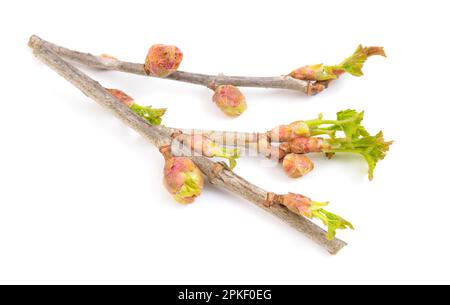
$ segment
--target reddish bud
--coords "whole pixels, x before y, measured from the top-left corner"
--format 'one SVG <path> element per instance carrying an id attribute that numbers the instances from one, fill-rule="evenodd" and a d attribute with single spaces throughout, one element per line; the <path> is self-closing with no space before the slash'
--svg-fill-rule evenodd
<path id="1" fill-rule="evenodd" d="M 152 46 L 149 50 L 145 61 L 144 68 L 147 74 L 153 76 L 161 77 L 165 77 L 169 75 L 177 70 L 183 58 L 183 55 L 179 49 L 175 46 L 170 46 L 161 44 L 157 44 Z"/>
<path id="2" fill-rule="evenodd" d="M 303 176 L 310 172 L 314 168 L 314 164 L 312 162 L 307 156 L 299 154 L 291 153 L 285 156 L 282 163 L 283 168 L 285 172 L 289 177 L 294 178 L 298 178 Z"/>
<path id="3" fill-rule="evenodd" d="M 310 199 L 302 195 L 298 194 L 289 193 L 283 196 L 283 200 L 282 204 L 294 213 L 308 218 L 316 218 L 321 220 L 328 228 L 328 239 L 331 240 L 335 237 L 337 229 L 346 229 L 348 228 L 353 229 L 353 225 L 349 222 L 343 218 L 337 215 L 322 209 L 329 204 L 326 202 L 317 202 Z"/>
<path id="4" fill-rule="evenodd" d="M 323 66 L 322 64 L 319 64 L 315 65 L 310 65 L 301 67 L 291 72 L 289 75 L 290 76 L 296 79 L 309 81 L 313 81 L 317 80 L 319 76 L 323 71 Z"/>
<path id="5" fill-rule="evenodd" d="M 312 218 L 312 200 L 309 198 L 299 194 L 289 193 L 283 196 L 283 205 L 293 212 L 308 218 Z"/>
<path id="6" fill-rule="evenodd" d="M 292 140 L 298 137 L 310 137 L 310 131 L 309 127 L 306 122 L 302 121 L 296 121 L 288 125 L 281 125 L 269 131 L 271 139 L 276 140 L 280 142 L 284 142 Z"/>
<path id="7" fill-rule="evenodd" d="M 315 95 L 323 91 L 328 86 L 328 82 L 330 81 L 319 81 L 321 82 L 309 83 L 309 84 L 307 88 L 307 92 L 306 93 L 311 96 Z"/>
<path id="8" fill-rule="evenodd" d="M 134 103 L 134 99 L 122 91 L 117 89 L 107 89 L 112 95 L 128 107 L 131 107 Z"/>
<path id="9" fill-rule="evenodd" d="M 313 137 L 309 137 L 307 138 L 297 138 L 293 139 L 290 143 L 290 148 L 293 153 L 303 154 L 315 152 L 321 152 L 325 149 L 327 149 L 329 145 L 325 142 L 323 138 Z"/>
<path id="10" fill-rule="evenodd" d="M 199 196 L 204 185 L 204 178 L 202 173 L 194 163 L 190 159 L 183 157 L 171 157 L 166 159 L 166 162 L 164 168 L 164 184 L 166 188 L 172 195 L 177 202 L 186 204 L 194 202 L 195 198 Z"/>
<path id="11" fill-rule="evenodd" d="M 239 156 L 239 150 L 236 148 L 227 148 L 216 143 L 209 138 L 205 136 L 199 134 L 185 135 L 184 134 L 180 136 L 184 139 L 182 141 L 195 152 L 199 153 L 208 158 L 219 157 L 228 159 L 230 163 L 230 168 L 233 169 L 236 165 L 236 160 Z"/>
<path id="12" fill-rule="evenodd" d="M 245 97 L 237 87 L 230 85 L 221 85 L 215 88 L 215 93 L 213 96 L 213 102 L 228 116 L 232 117 L 236 117 L 242 114 L 247 108 L 246 100 Z"/>

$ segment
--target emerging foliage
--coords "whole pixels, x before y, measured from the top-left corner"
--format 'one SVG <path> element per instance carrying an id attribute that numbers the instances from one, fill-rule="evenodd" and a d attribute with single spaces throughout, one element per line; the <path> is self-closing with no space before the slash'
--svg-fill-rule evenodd
<path id="1" fill-rule="evenodd" d="M 321 220 L 324 225 L 328 227 L 328 239 L 331 240 L 336 236 L 336 230 L 341 229 L 346 229 L 348 228 L 353 230 L 354 228 L 352 224 L 340 216 L 327 211 L 321 208 L 328 203 L 321 203 L 313 202 L 312 207 L 313 211 L 312 212 L 313 217 Z"/>
<path id="2" fill-rule="evenodd" d="M 309 65 L 301 67 L 291 72 L 289 75 L 294 78 L 302 80 L 324 82 L 336 79 L 337 77 L 346 72 L 355 76 L 363 76 L 362 68 L 366 60 L 371 56 L 377 55 L 386 57 L 383 47 L 364 47 L 360 44 L 354 53 L 337 65 L 326 66 L 322 64 Z"/>
<path id="3" fill-rule="evenodd" d="M 160 125 L 162 120 L 161 117 L 165 114 L 166 110 L 165 108 L 153 108 L 150 106 L 142 106 L 136 103 L 134 103 L 130 108 L 132 111 L 146 120 L 152 125 Z"/>
<path id="4" fill-rule="evenodd" d="M 326 120 L 320 115 L 314 120 L 306 121 L 310 129 L 311 135 L 319 135 L 324 134 L 329 136 L 329 139 L 324 139 L 321 150 L 331 156 L 335 153 L 340 152 L 347 152 L 356 153 L 362 155 L 368 164 L 368 169 L 369 179 L 372 180 L 375 167 L 378 161 L 384 159 L 389 147 L 394 142 L 385 140 L 381 131 L 374 136 L 370 135 L 361 123 L 364 117 L 364 112 L 358 112 L 352 109 L 349 109 L 338 112 L 336 120 Z M 343 133 L 346 137 L 338 137 L 335 135 L 339 132 Z"/>
<path id="5" fill-rule="evenodd" d="M 324 225 L 328 227 L 328 239 L 331 240 L 336 236 L 336 230 L 341 229 L 348 229 L 346 228 L 354 229 L 353 225 L 349 222 L 343 218 L 337 215 L 322 209 L 329 204 L 326 202 L 317 202 L 310 199 L 300 194 L 289 193 L 284 196 L 283 201 L 283 205 L 287 207 L 291 211 L 297 214 L 311 219 L 314 218 L 320 219 Z"/>

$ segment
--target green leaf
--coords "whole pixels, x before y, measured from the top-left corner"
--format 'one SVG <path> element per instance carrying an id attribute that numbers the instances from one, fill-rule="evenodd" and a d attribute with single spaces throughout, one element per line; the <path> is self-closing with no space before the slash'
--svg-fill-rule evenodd
<path id="1" fill-rule="evenodd" d="M 321 220 L 324 225 L 328 227 L 328 233 L 327 238 L 332 241 L 336 235 L 336 230 L 341 229 L 346 229 L 348 228 L 353 230 L 354 228 L 352 224 L 343 218 L 337 215 L 327 211 L 322 208 L 318 207 L 318 208 L 313 209 L 312 213 L 313 217 Z M 312 205 L 314 206 L 315 201 Z"/>
<path id="2" fill-rule="evenodd" d="M 383 133 L 381 131 L 375 136 L 367 136 L 355 141 L 355 147 L 357 147 L 362 155 L 365 159 L 367 163 L 369 168 L 368 173 L 369 171 L 369 179 L 372 180 L 373 178 L 373 173 L 378 161 L 384 159 L 388 150 L 389 150 L 389 146 L 393 143 L 392 141 L 386 142 L 383 137 Z"/>
<path id="3" fill-rule="evenodd" d="M 341 111 L 337 113 L 337 120 L 342 122 L 340 125 L 342 130 L 345 134 L 348 140 L 350 140 L 359 137 L 360 133 L 361 123 L 364 117 L 364 112 L 359 113 L 354 110 L 348 109 L 350 110 L 347 110 Z"/>
<path id="4" fill-rule="evenodd" d="M 312 135 L 328 134 L 331 138 L 335 138 L 335 133 L 330 133 L 330 131 L 335 131 L 333 132 L 341 131 L 345 134 L 347 139 L 349 141 L 362 135 L 369 135 L 365 129 L 361 124 L 364 117 L 364 112 L 358 112 L 352 109 L 347 109 L 337 113 L 337 120 L 324 120 L 320 117 L 314 120 L 308 121 L 307 122 L 310 127 Z M 325 124 L 331 126 L 324 127 L 320 126 Z"/>
<path id="5" fill-rule="evenodd" d="M 356 153 L 362 155 L 366 161 L 368 165 L 368 171 L 369 179 L 372 180 L 373 178 L 373 173 L 377 163 L 385 157 L 390 145 L 394 142 L 390 141 L 385 141 L 383 135 L 381 131 L 377 134 L 373 136 L 368 135 L 365 129 L 359 131 L 361 137 L 353 138 L 351 142 L 343 141 L 339 138 L 327 140 L 331 147 L 324 152 L 347 152 Z"/>
<path id="6" fill-rule="evenodd" d="M 233 148 L 229 149 L 225 147 L 221 146 L 220 146 L 215 143 L 216 147 L 213 150 L 213 155 L 214 157 L 218 157 L 225 158 L 229 160 L 229 165 L 230 169 L 234 169 L 237 164 L 236 159 L 240 157 L 238 148 Z"/>
<path id="7" fill-rule="evenodd" d="M 368 57 L 375 55 L 383 56 L 386 57 L 385 53 L 382 47 L 362 47 L 362 45 L 359 45 L 355 52 L 351 56 L 347 58 L 337 66 L 339 68 L 355 76 L 363 76 L 362 68 L 364 64 Z"/>
<path id="8" fill-rule="evenodd" d="M 197 196 L 199 196 L 201 192 L 201 187 L 199 187 L 199 178 L 196 173 L 189 172 L 185 172 L 187 173 L 184 173 L 184 181 L 183 185 L 177 193 L 176 195 L 182 198 Z"/>
<path id="9" fill-rule="evenodd" d="M 132 111 L 149 122 L 152 125 L 160 125 L 162 120 L 161 117 L 165 114 L 166 110 L 165 108 L 160 109 L 156 108 L 152 108 L 151 106 L 142 106 L 136 103 L 134 103 L 130 108 Z"/>

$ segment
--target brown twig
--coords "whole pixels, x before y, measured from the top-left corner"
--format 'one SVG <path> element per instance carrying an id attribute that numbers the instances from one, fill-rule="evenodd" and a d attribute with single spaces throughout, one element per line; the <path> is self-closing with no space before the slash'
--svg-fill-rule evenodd
<path id="1" fill-rule="evenodd" d="M 187 129 L 185 128 L 181 129 L 169 127 L 162 125 L 156 126 L 156 128 L 168 134 L 173 138 L 176 138 L 181 132 L 183 136 L 194 135 L 199 135 L 204 136 L 216 143 L 225 146 L 244 149 L 249 151 L 253 151 L 267 158 L 277 161 L 281 160 L 286 155 L 286 151 L 278 147 L 271 144 L 271 140 L 266 133 L 235 132 L 231 131 L 219 131 L 196 129 Z"/>
<path id="2" fill-rule="evenodd" d="M 289 76 L 263 77 L 230 76 L 220 75 L 211 75 L 177 71 L 164 78 L 205 86 L 209 88 L 213 85 L 216 86 L 225 84 L 243 87 L 253 87 L 272 88 L 287 89 L 299 91 L 309 94 L 312 93 L 313 82 L 295 79 Z M 98 56 L 87 53 L 80 52 L 65 48 L 41 39 L 36 36 L 32 36 L 31 41 L 36 40 L 60 56 L 71 61 L 93 68 L 107 70 L 112 70 L 130 73 L 140 75 L 148 76 L 144 69 L 144 65 L 142 64 L 121 61 L 112 57 Z"/>
<path id="3" fill-rule="evenodd" d="M 220 164 L 201 156 L 191 156 L 189 149 L 180 144 L 171 146 L 181 148 L 176 153 L 188 156 L 209 179 L 210 183 L 224 188 L 246 199 L 292 226 L 326 249 L 330 254 L 335 254 L 347 244 L 343 241 L 338 239 L 328 240 L 326 231 L 307 219 L 299 216 L 290 211 L 275 200 L 281 195 L 276 195 L 252 184 Z M 125 123 L 137 131 L 158 148 L 169 145 L 172 140 L 169 135 L 149 124 L 143 119 L 135 114 L 98 83 L 64 60 L 49 47 L 47 43 L 36 36 L 31 36 L 29 43 L 35 56 L 80 90 L 87 96 L 108 109 Z"/>

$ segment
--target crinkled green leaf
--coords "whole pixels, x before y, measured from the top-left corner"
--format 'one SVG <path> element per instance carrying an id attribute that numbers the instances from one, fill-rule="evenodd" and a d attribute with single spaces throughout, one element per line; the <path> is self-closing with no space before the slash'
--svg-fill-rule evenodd
<path id="1" fill-rule="evenodd" d="M 330 133 L 330 131 L 335 131 L 333 132 L 341 131 L 345 133 L 347 139 L 350 141 L 353 139 L 363 135 L 369 135 L 365 129 L 361 124 L 364 117 L 364 112 L 358 112 L 352 109 L 347 109 L 337 113 L 337 119 L 333 121 L 334 120 L 323 120 L 321 114 L 318 119 L 309 121 L 307 121 L 310 125 L 311 132 L 313 135 L 328 134 L 331 138 L 335 138 L 335 133 Z M 320 125 L 330 125 L 326 127 Z"/>
<path id="2" fill-rule="evenodd" d="M 362 68 L 364 64 L 368 57 L 375 55 L 386 56 L 382 47 L 362 47 L 362 45 L 359 45 L 355 52 L 351 56 L 347 58 L 337 66 L 346 72 L 351 74 L 355 76 L 363 76 Z"/>
<path id="3" fill-rule="evenodd" d="M 360 131 L 360 137 L 356 138 L 353 138 L 351 142 L 346 141 L 342 141 L 342 139 L 329 139 L 328 142 L 332 147 L 325 152 L 348 152 L 357 153 L 362 155 L 366 161 L 368 165 L 368 171 L 369 179 L 372 180 L 373 178 L 373 173 L 378 161 L 384 159 L 389 148 L 389 147 L 393 142 L 384 140 L 383 133 L 380 131 L 377 135 L 373 136 L 368 135 L 366 130 Z"/>
<path id="4" fill-rule="evenodd" d="M 195 196 L 199 196 L 201 192 L 201 188 L 199 186 L 199 182 L 197 174 L 191 172 L 188 172 L 184 173 L 184 183 L 180 190 L 178 191 L 176 195 L 182 198 L 190 197 Z"/>
<path id="5" fill-rule="evenodd" d="M 373 178 L 373 173 L 376 165 L 378 161 L 384 159 L 388 150 L 389 150 L 389 146 L 394 142 L 386 142 L 383 137 L 383 133 L 381 131 L 375 136 L 367 136 L 362 138 L 355 142 L 355 147 L 360 150 L 360 152 L 363 156 L 367 162 L 369 167 L 369 179 L 372 180 Z"/>
<path id="6" fill-rule="evenodd" d="M 162 120 L 161 117 L 165 114 L 166 110 L 165 108 L 160 109 L 156 108 L 152 108 L 151 106 L 142 106 L 136 103 L 134 103 L 130 108 L 132 111 L 146 120 L 152 125 L 160 125 Z"/>
<path id="7" fill-rule="evenodd" d="M 352 224 L 343 218 L 337 215 L 327 211 L 322 208 L 323 204 L 316 206 L 318 207 L 312 209 L 312 213 L 313 217 L 321 220 L 324 225 L 328 227 L 328 239 L 331 240 L 336 236 L 336 230 L 341 229 L 345 229 L 349 228 L 353 230 L 354 228 Z M 315 202 L 313 202 L 313 207 L 314 207 Z"/>
<path id="8" fill-rule="evenodd" d="M 354 110 L 349 109 L 347 110 L 341 111 L 337 113 L 337 120 L 345 122 L 340 125 L 347 138 L 347 139 L 352 140 L 351 139 L 359 137 L 360 133 L 361 121 L 362 121 L 364 116 L 364 112 L 359 113 Z"/>
<path id="9" fill-rule="evenodd" d="M 213 155 L 214 157 L 218 157 L 225 158 L 229 160 L 229 165 L 230 169 L 234 169 L 237 164 L 236 159 L 240 157 L 238 148 L 231 148 L 231 149 L 215 144 L 217 145 L 213 151 Z"/>

